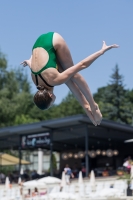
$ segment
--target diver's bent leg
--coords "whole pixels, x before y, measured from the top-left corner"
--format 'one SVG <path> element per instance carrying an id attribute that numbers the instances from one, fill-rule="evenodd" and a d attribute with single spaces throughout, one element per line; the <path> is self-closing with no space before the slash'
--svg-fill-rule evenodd
<path id="1" fill-rule="evenodd" d="M 82 107 L 89 118 L 95 126 L 97 126 L 97 122 L 95 120 L 91 111 L 90 106 L 88 102 L 85 98 L 84 96 L 79 89 L 75 83 L 71 80 L 69 80 L 66 84 L 69 88 L 70 90 L 78 101 Z"/>
<path id="2" fill-rule="evenodd" d="M 74 65 L 73 62 L 71 54 L 67 45 L 64 39 L 58 33 L 54 33 L 53 42 L 54 47 L 56 51 L 57 57 L 63 69 L 65 70 Z M 100 110 L 99 110 L 97 105 L 94 100 L 89 88 L 85 80 L 81 75 L 77 73 L 77 74 L 72 77 L 71 79 L 75 82 L 82 92 L 89 103 L 95 119 L 98 123 L 99 124 L 102 119 L 102 116 Z"/>
<path id="3" fill-rule="evenodd" d="M 65 41 L 58 33 L 55 33 L 54 36 L 53 40 L 53 44 L 55 48 L 57 56 L 58 59 L 60 63 L 64 70 L 65 70 L 73 66 L 74 65 L 71 54 Z M 85 80 L 81 75 L 77 74 L 75 75 L 74 75 L 72 79 L 73 79 L 73 80 L 78 86 L 90 104 L 90 105 L 93 111 L 95 108 L 95 102 L 88 86 Z"/>
<path id="4" fill-rule="evenodd" d="M 80 90 L 81 90 L 85 97 L 87 96 L 88 98 L 87 100 L 89 101 L 92 113 L 93 113 L 95 119 L 98 124 L 100 123 L 102 119 L 102 115 L 99 109 L 98 104 L 95 103 L 95 105 L 94 109 L 92 105 L 94 100 L 89 87 L 84 78 L 78 73 L 76 74 L 72 77 L 72 79 L 78 86 Z M 97 106 L 97 110 L 96 108 Z"/>
<path id="5" fill-rule="evenodd" d="M 82 107 L 89 118 L 95 126 L 97 126 L 97 122 L 95 120 L 91 111 L 90 106 L 84 95 L 82 93 L 76 84 L 70 79 L 69 80 L 66 84 L 77 100 Z M 57 61 L 59 72 L 63 72 L 63 69 L 58 60 Z"/>

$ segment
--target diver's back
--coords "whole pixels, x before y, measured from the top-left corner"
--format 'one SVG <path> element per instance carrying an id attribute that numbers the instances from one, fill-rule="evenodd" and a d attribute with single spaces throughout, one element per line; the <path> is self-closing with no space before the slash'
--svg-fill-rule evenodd
<path id="1" fill-rule="evenodd" d="M 38 38 L 33 46 L 32 51 L 32 58 L 31 67 L 32 73 L 40 73 L 46 69 L 51 68 L 51 67 L 56 68 L 56 55 L 55 50 L 53 46 L 53 32 L 48 32 L 50 33 L 43 34 Z"/>

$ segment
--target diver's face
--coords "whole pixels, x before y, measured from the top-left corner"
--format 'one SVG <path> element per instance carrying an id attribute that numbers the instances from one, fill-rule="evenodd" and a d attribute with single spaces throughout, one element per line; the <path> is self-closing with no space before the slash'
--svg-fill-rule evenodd
<path id="1" fill-rule="evenodd" d="M 54 104 L 56 97 L 54 94 L 55 93 L 49 93 L 51 98 L 52 98 L 52 100 L 50 104 L 49 108 Z"/>

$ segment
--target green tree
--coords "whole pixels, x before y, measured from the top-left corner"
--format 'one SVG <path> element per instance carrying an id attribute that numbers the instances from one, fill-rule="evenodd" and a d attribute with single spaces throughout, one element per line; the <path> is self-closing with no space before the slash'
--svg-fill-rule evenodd
<path id="1" fill-rule="evenodd" d="M 84 113 L 83 109 L 82 108 L 79 104 L 78 102 L 72 94 L 70 91 L 68 94 L 62 101 L 59 105 L 55 105 L 49 109 L 44 111 L 42 111 L 35 106 L 33 107 L 32 108 L 29 112 L 30 112 L 29 115 L 30 115 L 32 119 L 42 121 L 40 120 L 45 120 L 58 118 L 68 116 L 77 115 L 75 114 L 80 114 Z"/>
<path id="2" fill-rule="evenodd" d="M 3 53 L 0 52 L 0 127 L 26 123 L 37 121 L 38 120 L 33 119 L 29 114 L 29 110 L 34 106 L 33 100 L 33 96 L 30 92 L 30 85 L 28 81 L 27 76 L 23 73 L 22 69 L 13 69 L 9 70 L 8 67 L 6 57 Z"/>
<path id="3" fill-rule="evenodd" d="M 0 91 L 2 89 L 4 85 L 5 75 L 6 70 L 7 66 L 7 62 L 6 57 L 0 50 Z"/>
<path id="4" fill-rule="evenodd" d="M 109 84 L 105 87 L 99 88 L 97 93 L 95 94 L 94 95 L 94 99 L 98 102 L 100 107 L 103 114 L 103 117 L 110 120 L 119 122 L 124 123 L 131 124 L 131 110 L 130 112 L 131 103 L 129 100 L 128 93 L 129 91 L 125 89 L 125 87 L 124 82 L 123 84 L 124 79 L 122 75 L 120 75 L 118 65 L 116 65 L 114 69 L 112 76 L 111 74 L 111 79 Z"/>
<path id="5" fill-rule="evenodd" d="M 58 109 L 61 117 L 74 115 L 79 114 L 85 113 L 84 112 L 82 108 L 71 92 L 69 92 L 67 96 L 63 99 L 60 105 L 56 107 L 58 108 L 55 109 Z"/>
<path id="6" fill-rule="evenodd" d="M 129 108 L 130 119 L 130 123 L 133 127 L 133 105 L 132 107 L 133 103 L 133 88 L 132 90 L 128 90 L 127 92 L 127 96 Z"/>
<path id="7" fill-rule="evenodd" d="M 52 162 L 53 170 L 57 170 L 57 164 L 56 157 L 54 153 L 52 153 Z"/>

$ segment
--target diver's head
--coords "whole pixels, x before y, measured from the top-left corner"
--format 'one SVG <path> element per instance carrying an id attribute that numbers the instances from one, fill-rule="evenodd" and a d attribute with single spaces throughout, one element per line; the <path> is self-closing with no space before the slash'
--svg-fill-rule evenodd
<path id="1" fill-rule="evenodd" d="M 56 98 L 56 97 L 53 93 L 53 92 L 48 90 L 46 87 L 42 86 L 38 85 L 40 86 L 37 86 L 37 88 L 38 90 L 34 96 L 34 102 L 38 108 L 41 108 L 39 109 L 44 110 L 50 108 L 53 104 Z"/>

